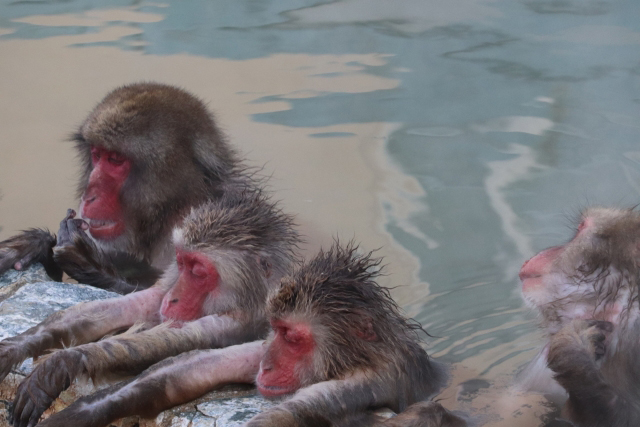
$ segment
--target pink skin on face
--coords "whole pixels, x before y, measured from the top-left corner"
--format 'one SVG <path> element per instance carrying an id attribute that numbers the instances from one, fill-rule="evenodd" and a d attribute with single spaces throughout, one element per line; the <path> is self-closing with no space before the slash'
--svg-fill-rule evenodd
<path id="1" fill-rule="evenodd" d="M 203 305 L 206 299 L 219 286 L 219 273 L 208 257 L 198 252 L 192 252 L 176 247 L 176 257 L 180 275 L 174 287 L 165 295 L 161 307 L 161 316 L 163 321 L 172 320 L 176 322 L 173 326 L 180 326 L 185 322 L 195 320 L 203 316 Z"/>
<path id="2" fill-rule="evenodd" d="M 95 239 L 104 240 L 112 240 L 121 235 L 125 230 L 125 224 L 120 197 L 120 191 L 128 176 L 131 168 L 131 162 L 121 154 L 113 151 L 109 151 L 100 147 L 92 146 L 91 153 L 93 168 L 89 178 L 89 182 L 82 199 L 80 209 L 81 215 L 89 225 L 89 231 Z"/>
<path id="3" fill-rule="evenodd" d="M 519 273 L 522 284 L 522 291 L 527 301 L 538 307 L 545 305 L 557 293 L 566 295 L 567 289 L 562 287 L 575 285 L 565 284 L 562 272 L 553 271 L 555 260 L 562 255 L 566 246 L 557 246 L 542 251 L 523 264 Z M 568 300 L 561 313 L 569 319 L 592 319 L 595 315 L 599 319 L 618 323 L 621 310 L 621 305 L 617 303 L 608 305 L 595 313 L 589 303 L 574 301 L 571 304 Z M 593 218 L 585 217 L 577 229 L 575 239 L 594 225 Z"/>
<path id="4" fill-rule="evenodd" d="M 563 247 L 559 246 L 557 247 L 553 247 L 542 251 L 524 263 L 520 270 L 519 277 L 522 283 L 522 291 L 526 294 L 544 288 L 544 276 L 549 273 L 550 273 L 553 262 L 562 251 Z"/>
<path id="5" fill-rule="evenodd" d="M 309 325 L 276 320 L 271 322 L 275 335 L 261 362 L 259 374 L 256 379 L 256 384 L 259 392 L 266 397 L 273 397 L 293 393 L 301 387 L 301 383 L 297 373 L 306 370 L 312 362 L 312 357 L 315 346 L 315 342 Z"/>
<path id="6" fill-rule="evenodd" d="M 558 258 L 564 249 L 564 246 L 557 246 L 542 251 L 524 263 L 520 271 L 519 276 L 522 283 L 522 290 L 525 294 L 542 290 L 544 289 L 544 277 L 551 272 L 554 260 Z M 590 218 L 584 218 L 578 227 L 575 238 L 576 238 L 593 225 L 593 220 Z"/>

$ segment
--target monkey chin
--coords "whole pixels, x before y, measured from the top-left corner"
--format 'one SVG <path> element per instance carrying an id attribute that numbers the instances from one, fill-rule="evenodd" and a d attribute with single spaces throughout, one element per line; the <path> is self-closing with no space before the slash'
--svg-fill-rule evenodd
<path id="1" fill-rule="evenodd" d="M 266 398 L 275 399 L 287 395 L 291 394 L 298 390 L 298 387 L 292 386 L 284 386 L 268 385 L 263 383 L 260 379 L 260 374 L 255 382 L 258 390 L 260 394 Z"/>

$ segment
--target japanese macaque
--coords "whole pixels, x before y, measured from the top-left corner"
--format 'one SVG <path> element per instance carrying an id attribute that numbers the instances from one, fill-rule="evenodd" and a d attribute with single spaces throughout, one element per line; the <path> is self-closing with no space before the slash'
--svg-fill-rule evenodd
<path id="1" fill-rule="evenodd" d="M 375 282 L 380 261 L 369 254 L 359 255 L 352 244 L 342 248 L 337 242 L 328 252 L 323 252 L 282 280 L 279 289 L 271 295 L 267 304 L 267 311 L 272 330 L 267 339 L 216 350 L 190 352 L 154 365 L 138 377 L 81 399 L 43 422 L 41 426 L 102 427 L 119 418 L 136 414 L 151 418 L 163 410 L 193 399 L 223 384 L 233 382 L 255 382 L 260 393 L 268 398 L 294 394 L 275 407 L 258 415 L 248 422 L 247 426 L 351 426 L 374 425 L 386 426 L 461 427 L 466 425 L 462 419 L 448 412 L 435 402 L 424 402 L 444 385 L 446 374 L 441 366 L 432 361 L 417 340 L 421 326 L 404 318 L 387 290 Z M 371 411 L 382 406 L 401 411 L 415 403 L 407 412 L 386 421 L 375 416 Z"/>
<path id="2" fill-rule="evenodd" d="M 123 294 L 152 286 L 172 259 L 171 230 L 180 223 L 192 208 L 220 195 L 230 186 L 245 185 L 252 180 L 239 163 L 237 154 L 224 140 L 203 103 L 188 93 L 175 87 L 151 83 L 139 83 L 118 88 L 111 92 L 96 106 L 73 136 L 82 166 L 78 187 L 80 202 L 79 214 L 85 221 L 75 218 L 76 213 L 71 209 L 63 220 L 57 237 L 42 229 L 31 229 L 0 243 L 0 275 L 11 267 L 21 271 L 33 262 L 41 262 L 53 280 L 61 280 L 63 271 L 80 282 Z"/>
<path id="3" fill-rule="evenodd" d="M 546 374 L 551 384 L 550 374 L 569 396 L 562 414 L 579 427 L 627 427 L 640 425 L 640 321 L 638 299 L 640 280 L 640 215 L 632 210 L 593 208 L 584 212 L 574 238 L 567 244 L 544 250 L 524 264 L 520 272 L 524 300 L 539 311 L 542 327 L 548 334 L 548 343 L 525 372 L 524 378 L 538 377 L 537 391 L 554 391 L 541 389 L 539 379 Z"/>
<path id="4" fill-rule="evenodd" d="M 0 341 L 0 378 L 4 378 L 11 369 L 26 358 L 40 356 L 49 349 L 72 346 L 52 353 L 42 359 L 19 386 L 13 406 L 13 424 L 17 427 L 34 426 L 53 400 L 77 378 L 107 379 L 138 374 L 160 360 L 192 350 L 224 347 L 263 338 L 269 329 L 265 308 L 267 294 L 276 286 L 295 260 L 295 252 L 299 239 L 290 216 L 285 214 L 261 192 L 248 190 L 238 193 L 227 191 L 219 198 L 192 210 L 172 235 L 177 257 L 156 285 L 146 290 L 107 300 L 87 302 L 54 314 L 42 323 L 17 336 Z M 108 334 L 120 332 L 130 328 L 127 332 L 94 342 Z"/>

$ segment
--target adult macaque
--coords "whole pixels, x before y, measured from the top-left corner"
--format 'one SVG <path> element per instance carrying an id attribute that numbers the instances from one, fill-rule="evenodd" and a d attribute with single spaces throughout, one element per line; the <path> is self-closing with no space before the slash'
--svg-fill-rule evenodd
<path id="1" fill-rule="evenodd" d="M 358 255 L 353 244 L 343 248 L 336 243 L 330 251 L 324 252 L 282 280 L 280 288 L 268 299 L 267 310 L 272 330 L 266 342 L 258 341 L 216 350 L 190 352 L 154 365 L 137 378 L 114 386 L 82 399 L 44 421 L 40 426 L 57 427 L 73 425 L 79 427 L 102 427 L 116 419 L 135 414 L 151 417 L 163 410 L 196 398 L 222 384 L 233 382 L 255 382 L 260 393 L 268 397 L 294 394 L 281 404 L 254 417 L 246 426 L 341 426 L 377 425 L 384 426 L 463 427 L 465 422 L 433 402 L 422 402 L 444 385 L 446 375 L 442 368 L 432 361 L 418 342 L 419 325 L 404 318 L 386 289 L 375 283 L 379 261 L 369 255 Z M 386 421 L 378 418 L 369 411 L 386 406 L 398 412 L 415 403 L 408 412 Z"/>
<path id="2" fill-rule="evenodd" d="M 81 201 L 79 211 L 84 221 L 75 218 L 75 212 L 70 210 L 61 224 L 57 238 L 44 229 L 31 229 L 0 243 L 0 275 L 11 267 L 21 271 L 33 262 L 41 262 L 54 280 L 61 280 L 62 270 L 80 282 L 120 293 L 127 293 L 148 287 L 155 283 L 161 272 L 172 260 L 171 230 L 180 223 L 190 209 L 220 195 L 230 186 L 251 181 L 243 172 L 235 152 L 223 139 L 211 115 L 201 101 L 183 90 L 170 86 L 151 83 L 140 83 L 121 87 L 111 92 L 95 107 L 73 137 L 83 169 L 77 188 Z"/>
<path id="3" fill-rule="evenodd" d="M 584 212 L 575 236 L 569 243 L 543 251 L 525 263 L 520 272 L 525 301 L 540 312 L 542 326 L 549 334 L 549 342 L 528 369 L 527 377 L 545 375 L 545 360 L 552 372 L 553 377 L 569 395 L 564 410 L 565 416 L 579 427 L 628 427 L 640 425 L 640 321 L 638 299 L 640 280 L 640 215 L 632 210 L 593 208 Z"/>
<path id="4" fill-rule="evenodd" d="M 239 193 L 228 191 L 218 199 L 192 210 L 172 235 L 177 257 L 156 285 L 146 290 L 113 299 L 84 303 L 53 315 L 42 323 L 17 336 L 0 341 L 0 378 L 4 378 L 11 368 L 27 358 L 41 355 L 49 349 L 76 345 L 53 353 L 42 360 L 19 386 L 13 407 L 13 424 L 17 427 L 34 426 L 53 400 L 77 378 L 99 379 L 137 374 L 158 361 L 190 350 L 217 348 L 247 342 L 263 337 L 268 331 L 265 304 L 268 292 L 273 289 L 288 270 L 293 259 L 298 237 L 292 226 L 292 218 L 285 214 L 259 191 L 246 191 Z M 134 330 L 96 342 L 92 342 L 108 334 L 124 330 L 134 325 Z"/>

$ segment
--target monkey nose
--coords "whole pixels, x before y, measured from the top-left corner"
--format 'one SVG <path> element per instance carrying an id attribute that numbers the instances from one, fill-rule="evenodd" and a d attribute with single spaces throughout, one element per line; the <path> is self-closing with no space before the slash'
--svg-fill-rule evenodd
<path id="1" fill-rule="evenodd" d="M 175 304 L 179 302 L 179 299 L 177 298 L 174 299 L 170 301 L 171 304 Z"/>

